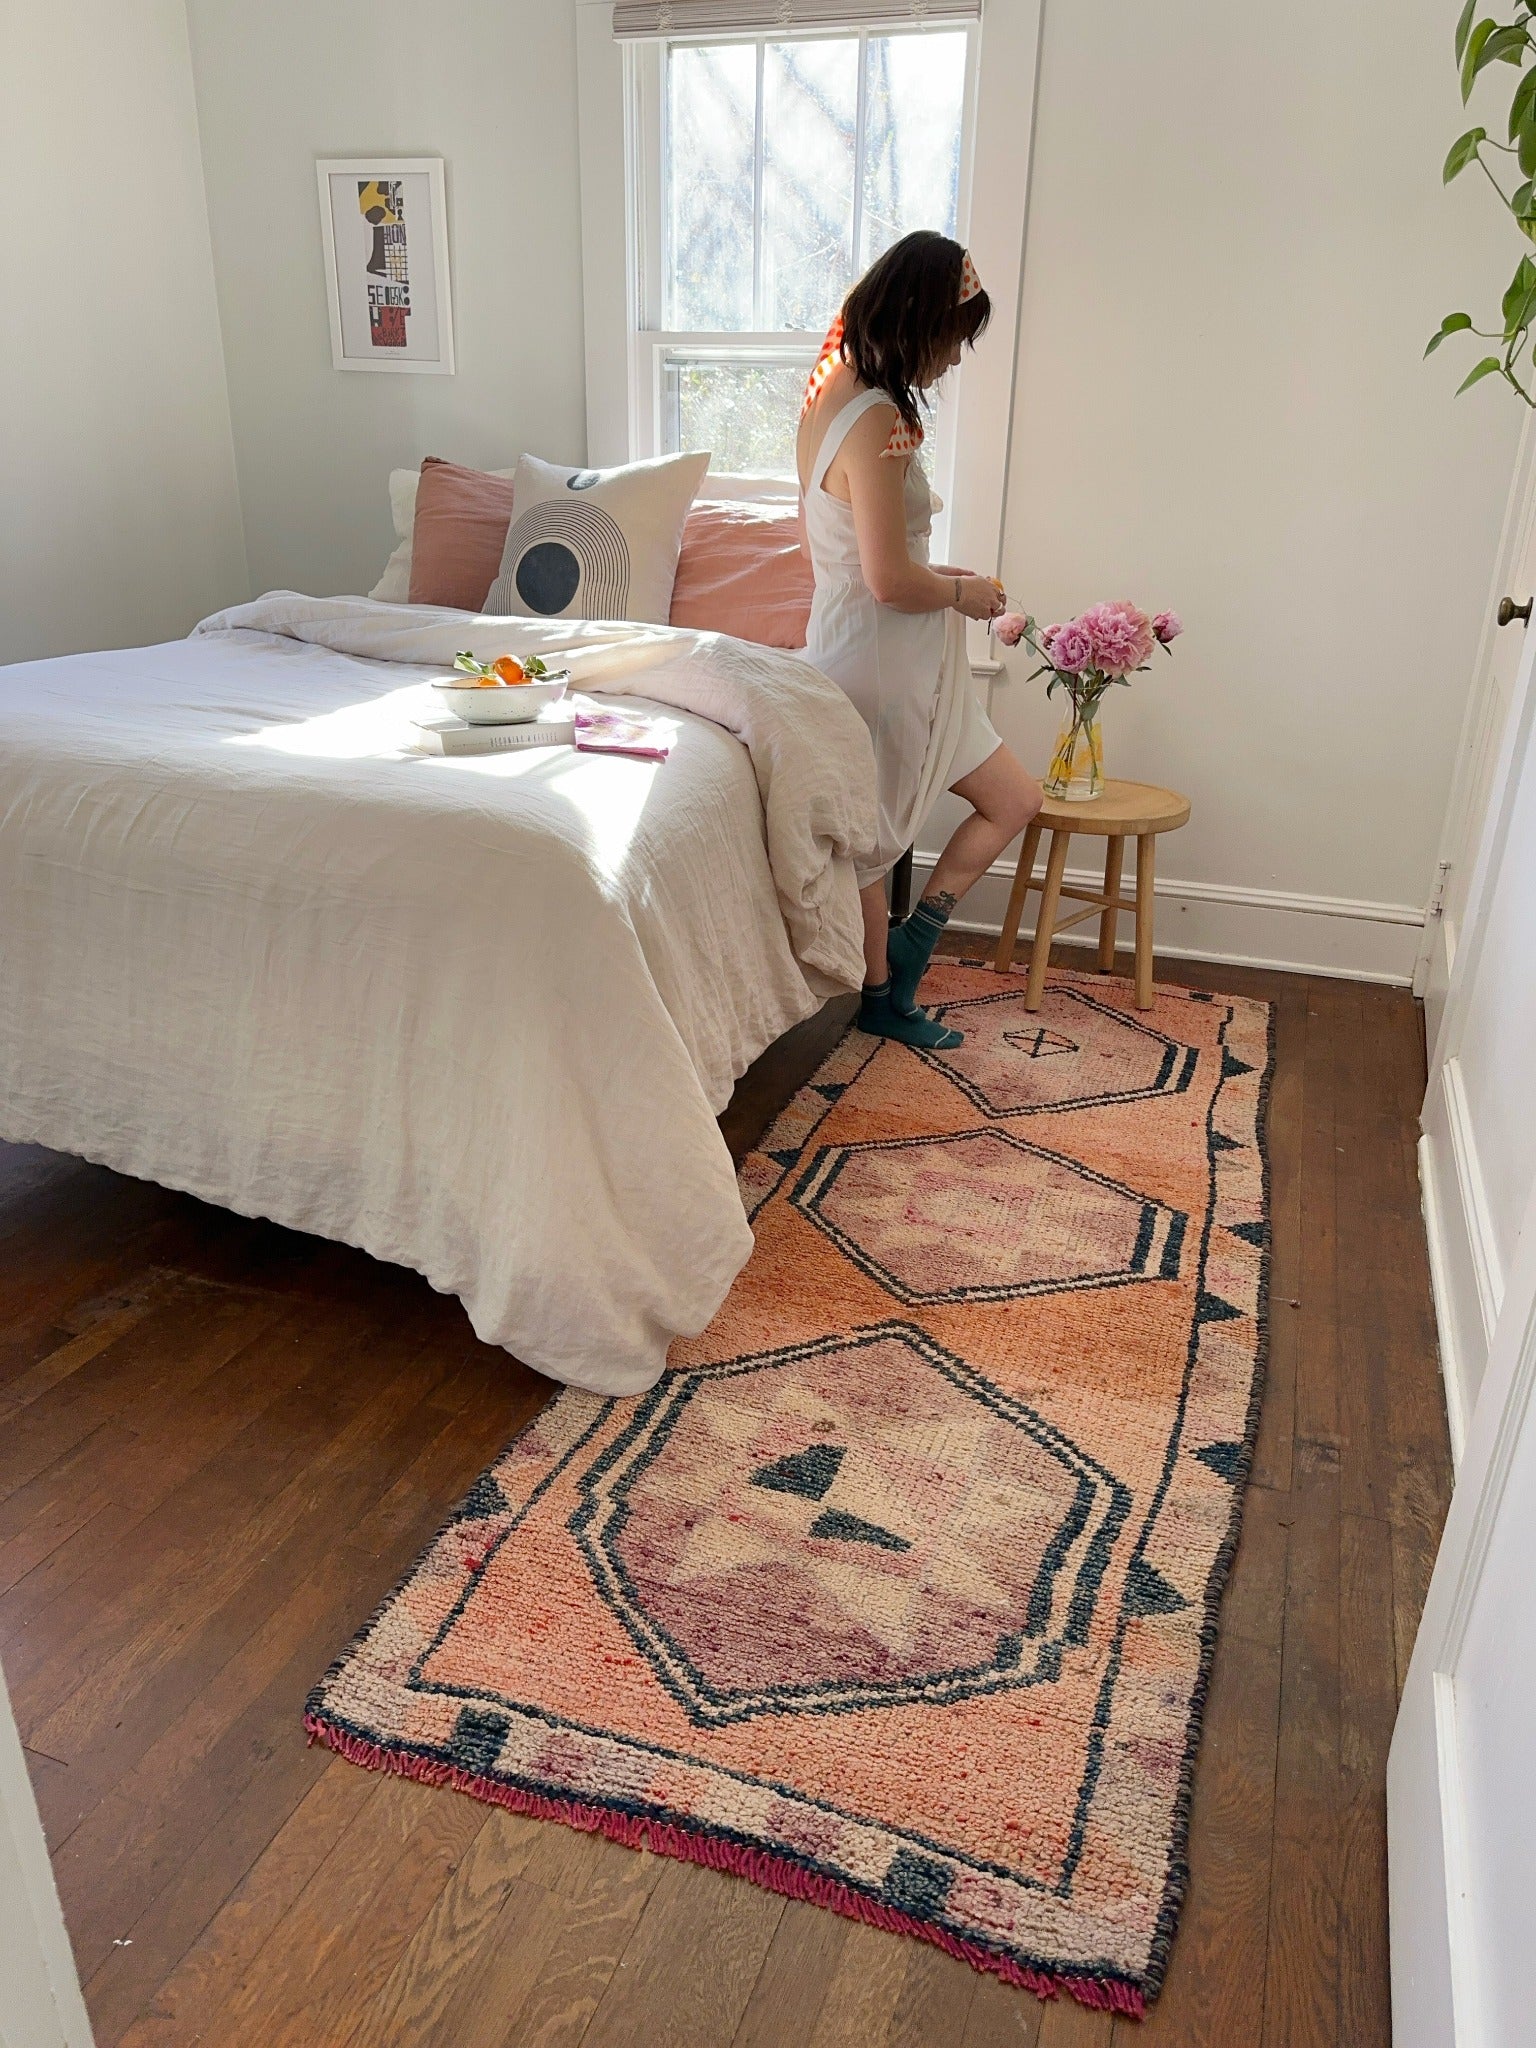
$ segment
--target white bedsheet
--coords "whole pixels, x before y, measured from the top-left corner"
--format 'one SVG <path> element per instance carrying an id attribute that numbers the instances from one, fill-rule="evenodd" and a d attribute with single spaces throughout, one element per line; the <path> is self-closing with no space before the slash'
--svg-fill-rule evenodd
<path id="1" fill-rule="evenodd" d="M 873 838 L 872 767 L 865 728 L 838 689 L 794 657 L 670 629 L 556 626 L 282 593 L 208 621 L 186 642 L 0 668 L 0 1136 L 54 1147 L 411 1265 L 463 1300 L 477 1332 L 552 1376 L 606 1392 L 637 1392 L 657 1377 L 671 1336 L 703 1328 L 748 1254 L 751 1241 L 715 1115 L 756 1053 L 862 971 L 852 857 Z M 576 647 L 577 684 L 603 696 L 643 694 L 678 727 L 672 757 L 662 765 L 555 751 L 448 759 L 410 754 L 410 712 L 435 707 L 425 682 L 463 645 L 482 655 Z"/>

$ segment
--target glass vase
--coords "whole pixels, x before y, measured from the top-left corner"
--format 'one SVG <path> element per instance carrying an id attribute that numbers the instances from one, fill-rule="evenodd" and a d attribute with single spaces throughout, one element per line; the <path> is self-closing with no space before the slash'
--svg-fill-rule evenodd
<path id="1" fill-rule="evenodd" d="M 1099 723 L 1099 704 L 1096 698 L 1092 703 L 1070 702 L 1064 711 L 1057 741 L 1043 784 L 1047 796 L 1069 802 L 1088 801 L 1101 795 L 1104 784 L 1102 740 Z"/>

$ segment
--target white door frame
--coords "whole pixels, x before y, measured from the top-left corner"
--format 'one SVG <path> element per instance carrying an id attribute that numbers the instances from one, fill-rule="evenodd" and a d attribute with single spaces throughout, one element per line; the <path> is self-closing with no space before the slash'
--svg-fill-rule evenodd
<path id="1" fill-rule="evenodd" d="M 1457 1733 L 1456 1688 L 1459 1655 L 1522 1433 L 1527 1433 L 1526 1456 L 1536 1449 L 1531 1403 L 1536 1384 L 1536 1191 L 1533 1187 L 1513 1260 L 1406 1681 L 1389 1757 L 1387 1782 L 1392 1988 L 1395 2048 L 1508 2048 L 1488 2038 L 1480 2011 Z"/>
<path id="2" fill-rule="evenodd" d="M 3 1677 L 0 1673 L 0 2040 L 6 2048 L 91 2048 L 91 2033 L 23 1753 Z"/>

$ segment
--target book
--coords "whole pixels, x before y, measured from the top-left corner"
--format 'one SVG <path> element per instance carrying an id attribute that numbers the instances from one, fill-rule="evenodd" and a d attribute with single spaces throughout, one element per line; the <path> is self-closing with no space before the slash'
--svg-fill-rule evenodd
<path id="1" fill-rule="evenodd" d="M 472 725 L 451 714 L 414 721 L 417 730 L 413 744 L 418 751 L 447 755 L 473 755 L 572 744 L 576 735 L 576 722 L 570 711 L 553 705 L 534 719 L 513 723 L 489 725 Z"/>

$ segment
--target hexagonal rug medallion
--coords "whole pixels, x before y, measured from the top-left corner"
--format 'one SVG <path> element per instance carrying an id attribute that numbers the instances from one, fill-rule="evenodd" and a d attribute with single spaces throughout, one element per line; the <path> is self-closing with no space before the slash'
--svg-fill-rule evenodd
<path id="1" fill-rule="evenodd" d="M 743 1162 L 738 1177 L 757 1249 L 707 1330 L 675 1344 L 657 1386 L 629 1401 L 563 1390 L 482 1478 L 426 1555 L 311 1696 L 314 1735 L 356 1759 L 703 1863 L 941 1946 L 1010 1982 L 1139 2015 L 1160 1986 L 1176 1924 L 1200 1709 L 1257 1417 L 1268 1232 L 1262 1115 L 1271 1057 L 1265 1004 L 1166 988 L 1146 1015 L 1111 978 L 1053 974 L 1039 1013 L 1024 1011 L 1022 977 L 944 963 L 924 992 L 968 1037 L 953 1054 L 919 1054 L 851 1032 Z"/>

